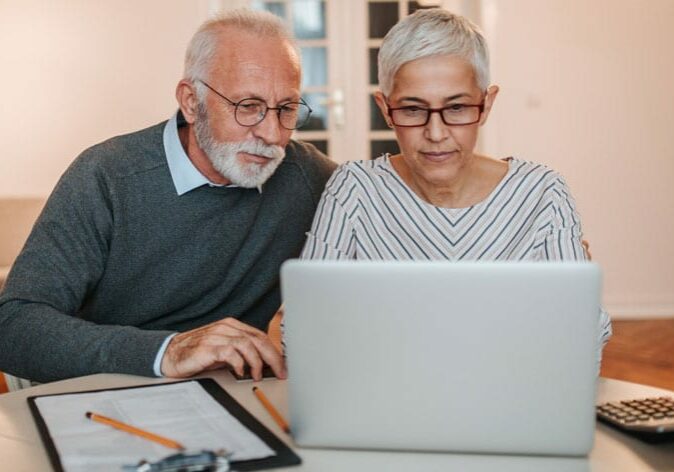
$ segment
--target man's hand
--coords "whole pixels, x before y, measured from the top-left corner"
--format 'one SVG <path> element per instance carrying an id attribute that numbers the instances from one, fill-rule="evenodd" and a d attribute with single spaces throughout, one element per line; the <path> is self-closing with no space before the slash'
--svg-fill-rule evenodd
<path id="1" fill-rule="evenodd" d="M 253 380 L 261 380 L 263 364 L 268 364 L 278 378 L 286 378 L 287 374 L 284 360 L 265 333 L 234 318 L 226 318 L 199 328 L 175 335 L 169 343 L 161 363 L 161 370 L 164 376 L 182 378 L 198 374 L 204 371 L 216 369 L 227 365 L 231 366 L 238 375 L 244 375 L 244 365 L 249 364 Z"/>

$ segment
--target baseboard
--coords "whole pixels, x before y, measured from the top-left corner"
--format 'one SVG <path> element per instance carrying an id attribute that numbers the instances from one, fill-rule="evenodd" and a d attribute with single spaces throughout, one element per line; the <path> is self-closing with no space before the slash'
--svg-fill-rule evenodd
<path id="1" fill-rule="evenodd" d="M 612 319 L 653 319 L 674 318 L 674 304 L 670 304 L 626 303 L 606 303 L 605 308 Z"/>

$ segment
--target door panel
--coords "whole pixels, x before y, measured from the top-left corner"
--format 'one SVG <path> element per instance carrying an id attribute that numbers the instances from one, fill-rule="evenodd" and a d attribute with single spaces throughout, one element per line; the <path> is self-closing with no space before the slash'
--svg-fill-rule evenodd
<path id="1" fill-rule="evenodd" d="M 399 152 L 394 133 L 386 124 L 372 96 L 377 89 L 377 52 L 384 36 L 398 20 L 420 8 L 436 7 L 442 2 L 398 0 L 277 0 L 273 1 L 253 0 L 249 3 L 252 8 L 266 10 L 284 19 L 295 35 L 300 48 L 303 70 L 302 90 L 304 98 L 313 110 L 312 118 L 304 128 L 295 132 L 294 137 L 314 144 L 338 162 L 373 158 L 387 152 L 394 154 Z"/>

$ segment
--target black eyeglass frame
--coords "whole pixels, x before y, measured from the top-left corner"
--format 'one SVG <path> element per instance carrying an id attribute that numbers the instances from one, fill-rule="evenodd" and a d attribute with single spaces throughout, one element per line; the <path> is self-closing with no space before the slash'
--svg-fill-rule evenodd
<path id="1" fill-rule="evenodd" d="M 196 79 L 214 93 L 223 99 L 229 104 L 235 107 L 234 118 L 239 125 L 246 127 L 252 127 L 257 125 L 265 119 L 269 110 L 272 110 L 276 112 L 279 123 L 284 129 L 291 130 L 297 130 L 306 124 L 309 120 L 313 111 L 301 96 L 299 102 L 288 101 L 282 104 L 278 107 L 270 107 L 264 100 L 253 97 L 246 97 L 237 102 L 231 100 L 219 92 L 217 90 L 201 79 Z M 244 124 L 239 121 L 237 114 L 237 112 L 239 105 L 248 100 L 254 100 L 258 102 L 263 103 L 265 107 L 265 111 L 257 122 L 252 124 Z M 295 127 L 291 128 L 288 127 L 283 124 L 280 114 L 284 107 L 291 104 L 304 105 L 308 110 L 308 114 L 301 124 L 297 123 Z"/>
<path id="2" fill-rule="evenodd" d="M 429 123 L 431 115 L 435 112 L 439 114 L 443 123 L 447 126 L 465 126 L 474 124 L 479 122 L 485 107 L 485 101 L 479 104 L 460 104 L 463 107 L 478 108 L 479 112 L 477 119 L 467 123 L 448 123 L 445 119 L 443 112 L 444 110 L 449 109 L 459 104 L 455 104 L 439 108 L 427 108 L 414 105 L 394 108 L 387 103 L 387 113 L 393 125 L 399 127 L 421 127 L 425 126 Z M 426 119 L 423 124 L 407 125 L 403 125 L 396 123 L 392 112 L 399 110 L 404 110 L 407 109 L 415 109 L 427 111 Z"/>

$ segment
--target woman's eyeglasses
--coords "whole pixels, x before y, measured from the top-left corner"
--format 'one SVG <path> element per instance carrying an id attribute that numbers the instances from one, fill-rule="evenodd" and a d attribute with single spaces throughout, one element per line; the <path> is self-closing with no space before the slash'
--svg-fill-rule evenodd
<path id="1" fill-rule="evenodd" d="M 426 108 L 418 106 L 409 106 L 393 108 L 387 105 L 388 114 L 392 122 L 395 126 L 406 127 L 418 127 L 427 125 L 430 120 L 430 116 L 434 113 L 440 114 L 442 120 L 445 125 L 452 126 L 460 126 L 473 124 L 479 121 L 485 105 L 484 102 L 480 104 L 455 104 L 440 108 Z"/>

